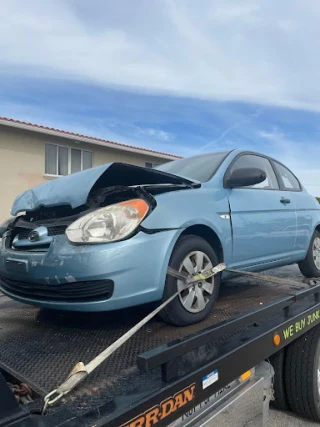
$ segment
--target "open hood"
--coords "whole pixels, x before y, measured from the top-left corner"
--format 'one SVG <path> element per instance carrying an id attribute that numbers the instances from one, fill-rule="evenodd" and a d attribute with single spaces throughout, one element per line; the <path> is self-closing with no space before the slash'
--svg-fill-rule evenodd
<path id="1" fill-rule="evenodd" d="M 191 185 L 197 183 L 182 177 L 157 170 L 121 163 L 110 163 L 70 175 L 55 179 L 25 192 L 16 198 L 11 211 L 14 216 L 21 212 L 33 211 L 41 207 L 50 207 L 66 205 L 76 208 L 85 204 L 91 191 L 114 186 L 129 186 L 153 184 L 166 184 Z"/>

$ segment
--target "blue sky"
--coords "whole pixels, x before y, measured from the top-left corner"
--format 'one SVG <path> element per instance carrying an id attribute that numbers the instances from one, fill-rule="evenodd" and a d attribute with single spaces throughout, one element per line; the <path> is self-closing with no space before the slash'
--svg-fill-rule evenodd
<path id="1" fill-rule="evenodd" d="M 320 4 L 315 0 L 271 2 L 267 0 L 197 0 L 117 0 L 46 0 L 2 0 L 1 5 L 2 24 L 0 30 L 0 115 L 184 156 L 232 148 L 246 148 L 260 151 L 280 159 L 294 170 L 311 193 L 320 196 L 320 87 L 319 83 L 320 51 L 319 23 L 320 15 Z"/>

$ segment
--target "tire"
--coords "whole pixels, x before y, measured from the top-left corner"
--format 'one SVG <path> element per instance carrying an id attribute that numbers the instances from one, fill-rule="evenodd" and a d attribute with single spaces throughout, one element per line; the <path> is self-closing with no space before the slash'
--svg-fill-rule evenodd
<path id="1" fill-rule="evenodd" d="M 320 352 L 320 326 L 316 326 L 289 345 L 287 349 L 285 361 L 285 382 L 288 402 L 291 410 L 297 414 L 308 419 L 319 422 L 320 420 L 320 395 L 318 381 L 318 376 Z"/>
<path id="2" fill-rule="evenodd" d="M 206 303 L 205 308 L 197 312 L 191 312 L 186 309 L 182 302 L 183 295 L 177 297 L 159 313 L 164 321 L 172 325 L 179 326 L 185 326 L 197 323 L 208 317 L 212 310 L 219 292 L 220 280 L 220 274 L 216 274 L 214 278 L 212 293 L 208 295 L 204 290 L 201 292 L 205 295 Z M 202 238 L 192 235 L 188 235 L 180 238 L 175 247 L 169 263 L 169 266 L 176 270 L 180 269 L 183 261 L 191 255 L 196 252 L 200 252 L 204 254 L 204 259 L 210 261 L 213 267 L 219 263 L 218 258 L 214 250 L 208 242 Z M 162 301 L 165 301 L 177 291 L 179 281 L 171 276 L 167 275 Z M 185 293 L 186 297 L 191 291 L 198 292 L 198 289 L 193 290 L 189 291 L 188 289 Z M 195 300 L 197 303 L 197 296 Z"/>
<path id="3" fill-rule="evenodd" d="M 274 395 L 274 399 L 272 402 L 273 407 L 279 410 L 288 411 L 289 407 L 285 385 L 284 365 L 285 357 L 285 349 L 282 349 L 269 358 L 275 372 L 273 385 Z"/>
<path id="4" fill-rule="evenodd" d="M 305 259 L 299 263 L 298 264 L 301 272 L 304 276 L 309 278 L 314 277 L 320 277 L 320 266 L 318 269 L 315 263 L 314 255 L 313 253 L 315 241 L 317 242 L 316 238 L 317 240 L 318 238 L 320 242 L 320 232 L 317 230 L 315 230 L 314 234 L 313 234 L 307 254 Z M 319 254 L 320 256 L 320 252 L 319 250 Z"/>

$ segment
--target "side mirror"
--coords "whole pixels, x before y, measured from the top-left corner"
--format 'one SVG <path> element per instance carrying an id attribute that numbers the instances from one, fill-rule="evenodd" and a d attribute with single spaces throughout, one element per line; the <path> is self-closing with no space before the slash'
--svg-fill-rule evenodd
<path id="1" fill-rule="evenodd" d="M 250 186 L 258 184 L 262 182 L 267 179 L 266 173 L 262 169 L 256 168 L 240 168 L 234 170 L 230 176 L 226 180 L 226 185 L 228 188 L 243 187 Z"/>

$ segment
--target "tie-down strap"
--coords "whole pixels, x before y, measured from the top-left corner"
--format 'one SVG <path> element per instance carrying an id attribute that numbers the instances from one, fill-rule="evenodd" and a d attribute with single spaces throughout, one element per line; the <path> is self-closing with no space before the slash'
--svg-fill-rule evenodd
<path id="1" fill-rule="evenodd" d="M 176 278 L 184 282 L 186 286 L 184 286 L 138 323 L 102 352 L 86 365 L 81 362 L 78 362 L 71 372 L 66 380 L 56 389 L 45 396 L 42 414 L 44 414 L 49 406 L 54 404 L 71 391 L 85 378 L 137 332 L 184 290 L 188 288 L 198 281 L 205 280 L 217 274 L 226 269 L 225 263 L 221 263 L 215 267 L 193 275 L 186 276 L 170 267 L 168 269 L 167 274 Z"/>

